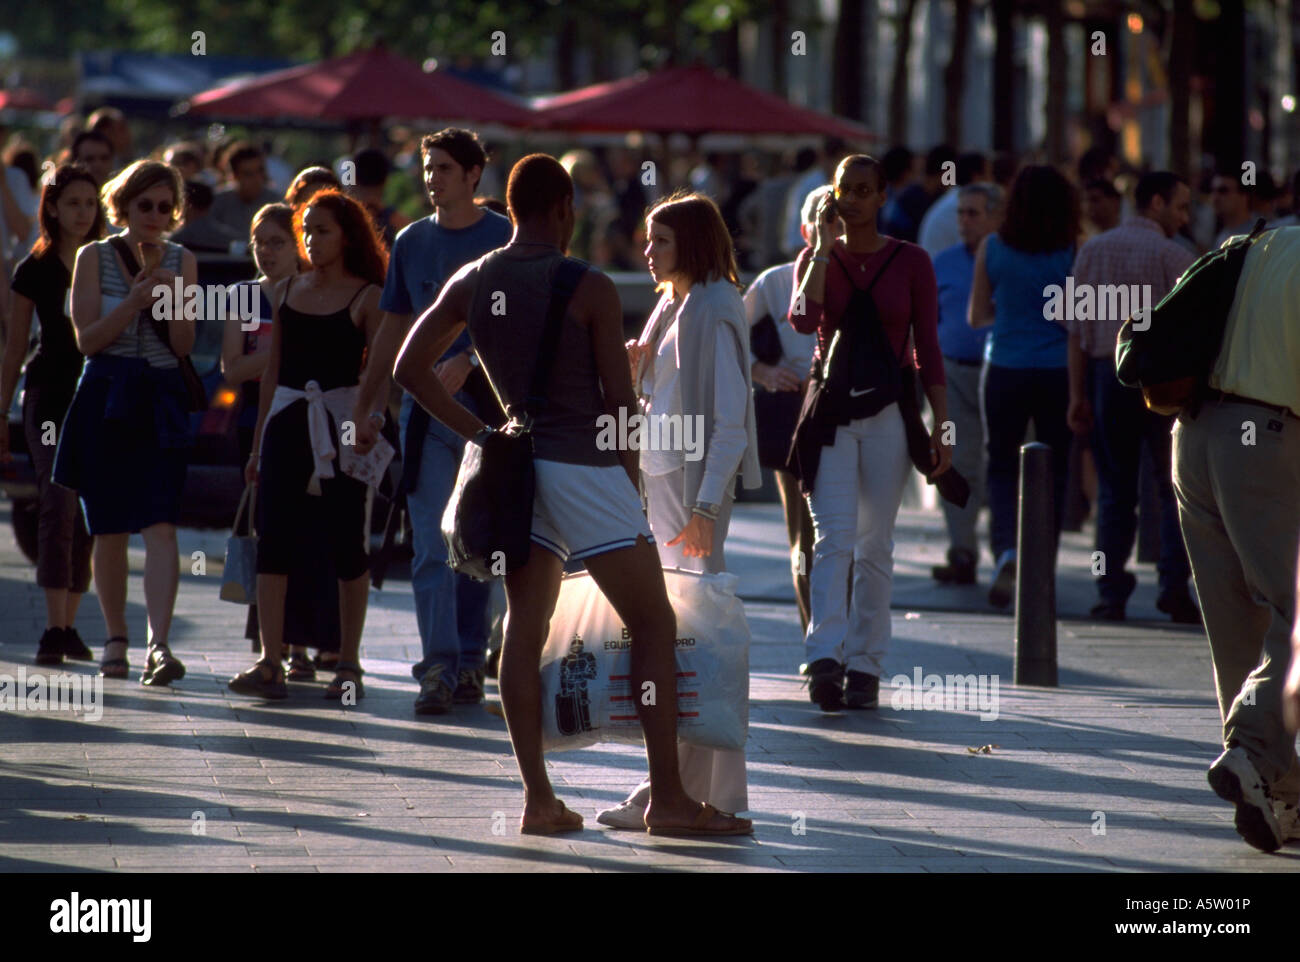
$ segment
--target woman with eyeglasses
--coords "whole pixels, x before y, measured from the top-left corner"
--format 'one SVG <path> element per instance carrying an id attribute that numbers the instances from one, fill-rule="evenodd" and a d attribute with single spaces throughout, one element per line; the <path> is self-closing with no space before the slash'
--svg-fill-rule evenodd
<path id="1" fill-rule="evenodd" d="M 287 587 L 289 572 L 313 561 L 309 547 L 318 533 L 327 538 L 336 573 L 342 631 L 341 656 L 324 697 L 350 705 L 364 695 L 359 651 L 367 607 L 369 560 L 366 532 L 369 488 L 378 486 L 392 454 L 391 446 L 371 448 L 364 456 L 356 452 L 349 415 L 354 403 L 366 353 L 383 315 L 377 306 L 387 267 L 386 252 L 363 206 L 337 191 L 324 189 L 294 211 L 296 249 L 311 268 L 274 286 L 270 352 L 260 385 L 258 419 L 244 478 L 258 487 L 258 597 L 262 658 L 227 682 L 231 691 L 261 698 L 284 699 L 288 694 L 282 661 Z"/>
<path id="2" fill-rule="evenodd" d="M 893 566 L 893 530 L 911 463 L 898 401 L 873 405 L 872 393 L 889 398 L 888 384 L 882 379 L 880 386 L 854 385 L 858 416 L 822 426 L 833 442 L 822 445 L 814 477 L 802 477 L 815 529 L 814 560 L 810 574 L 811 620 L 805 638 L 811 700 L 825 712 L 878 707 L 879 678 L 891 633 L 890 607 Z M 788 317 L 796 331 L 817 334 L 816 357 L 823 360 L 838 330 L 851 330 L 881 356 L 868 358 L 867 370 L 888 371 L 888 364 L 911 367 L 914 353 L 934 418 L 930 477 L 937 477 L 951 465 L 951 448 L 942 442 L 947 413 L 945 380 L 937 328 L 937 285 L 930 259 L 920 246 L 878 234 L 877 216 L 886 199 L 882 165 L 870 156 L 858 154 L 844 158 L 835 171 L 833 196 L 827 197 L 813 227 L 811 243 L 796 258 L 796 286 Z M 834 223 L 825 216 L 827 209 L 838 212 L 844 233 L 836 237 Z"/>
<path id="3" fill-rule="evenodd" d="M 93 577 L 108 634 L 100 670 L 108 679 L 128 677 L 127 580 L 127 545 L 130 534 L 141 533 L 145 544 L 144 594 L 148 621 L 148 646 L 141 683 L 150 686 L 166 685 L 184 676 L 184 665 L 170 653 L 168 642 L 179 577 L 176 533 L 189 439 L 186 391 L 177 359 L 191 352 L 196 326 L 179 310 L 172 310 L 171 292 L 178 275 L 187 287 L 198 282 L 195 255 L 163 237 L 181 218 L 182 183 L 177 169 L 155 161 L 136 161 L 105 185 L 102 192 L 112 223 L 125 228 L 116 247 L 114 237 L 86 245 L 78 252 L 72 279 L 71 310 L 77 345 L 87 360 L 59 438 L 53 480 L 78 492 L 93 541 Z"/>
<path id="4" fill-rule="evenodd" d="M 293 233 L 293 207 L 279 202 L 262 207 L 252 218 L 250 248 L 261 276 L 235 286 L 252 285 L 259 310 L 255 325 L 231 311 L 225 326 L 221 365 L 225 382 L 242 393 L 238 437 L 242 462 L 248 461 L 258 413 L 260 383 L 270 356 L 272 317 L 270 295 L 276 284 L 299 273 L 302 267 Z M 320 563 L 328 555 L 328 544 L 318 543 L 302 553 L 306 563 L 288 573 L 284 636 L 289 655 L 288 681 L 312 681 L 317 671 L 307 649 L 318 646 L 322 653 L 321 667 L 333 667 L 326 664 L 325 652 L 337 656 L 340 632 L 336 581 L 331 565 Z M 260 639 L 256 601 L 250 605 L 245 636 L 256 645 Z M 232 298 L 232 304 L 252 302 Z"/>

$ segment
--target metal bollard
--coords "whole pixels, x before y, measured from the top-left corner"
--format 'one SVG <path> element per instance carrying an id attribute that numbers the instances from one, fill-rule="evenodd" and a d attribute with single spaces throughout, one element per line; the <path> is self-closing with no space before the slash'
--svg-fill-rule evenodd
<path id="1" fill-rule="evenodd" d="M 1057 544 L 1051 450 L 1045 443 L 1031 442 L 1021 446 L 1015 610 L 1015 656 L 1014 683 L 1050 687 L 1058 686 L 1055 595 L 1056 551 Z"/>

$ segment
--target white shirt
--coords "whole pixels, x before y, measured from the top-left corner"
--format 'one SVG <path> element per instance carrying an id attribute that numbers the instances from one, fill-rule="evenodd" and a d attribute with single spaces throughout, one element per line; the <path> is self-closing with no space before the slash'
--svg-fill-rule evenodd
<path id="1" fill-rule="evenodd" d="M 794 329 L 787 319 L 793 293 L 795 263 L 791 262 L 769 268 L 758 275 L 743 296 L 747 323 L 751 328 L 766 314 L 771 316 L 775 322 L 782 349 L 782 357 L 778 365 L 788 369 L 802 380 L 808 377 L 816 342 L 816 334 L 802 334 Z M 755 359 L 750 355 L 751 366 Z"/>
<path id="2" fill-rule="evenodd" d="M 932 204 L 923 217 L 918 235 L 918 244 L 933 258 L 942 251 L 962 242 L 958 224 L 958 207 L 960 188 L 953 187 L 949 189 Z"/>

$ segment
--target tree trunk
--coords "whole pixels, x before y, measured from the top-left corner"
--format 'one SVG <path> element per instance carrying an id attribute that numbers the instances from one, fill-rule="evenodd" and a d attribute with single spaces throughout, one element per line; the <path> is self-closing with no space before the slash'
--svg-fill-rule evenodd
<path id="1" fill-rule="evenodd" d="M 907 139 L 907 113 L 909 88 L 908 81 L 908 59 L 912 37 L 912 23 L 917 0 L 904 0 L 902 12 L 897 21 L 897 42 L 891 80 L 889 123 L 888 129 L 891 142 L 895 144 L 905 143 Z"/>
<path id="2" fill-rule="evenodd" d="M 832 101 L 833 111 L 841 116 L 855 120 L 863 120 L 863 106 L 861 94 L 863 67 L 863 0 L 840 0 L 835 33 L 832 74 Z M 916 0 L 908 0 L 909 8 Z"/>
<path id="3" fill-rule="evenodd" d="M 719 35 L 722 65 L 731 78 L 741 79 L 741 64 L 739 22 L 734 16 L 729 25 Z"/>
<path id="4" fill-rule="evenodd" d="M 787 70 L 788 59 L 791 55 L 791 42 L 789 22 L 788 0 L 772 0 L 771 11 L 772 77 L 773 92 L 784 98 L 788 97 Z"/>
<path id="5" fill-rule="evenodd" d="M 1048 86 L 1046 102 L 1046 145 L 1049 162 L 1053 164 L 1062 164 L 1067 161 L 1066 128 L 1068 65 L 1064 36 L 1064 19 L 1061 3 L 1048 1 L 1045 5 L 1046 9 L 1045 18 L 1048 37 Z"/>
<path id="6" fill-rule="evenodd" d="M 1191 162 L 1190 135 L 1190 92 L 1195 28 L 1193 0 L 1173 0 L 1173 10 L 1170 45 L 1168 58 L 1169 70 L 1168 80 L 1170 93 L 1169 134 L 1170 170 L 1190 179 L 1196 173 Z"/>
<path id="7" fill-rule="evenodd" d="M 563 13 L 556 41 L 555 52 L 557 82 L 560 90 L 571 90 L 578 86 L 576 66 L 576 56 L 578 44 L 578 25 L 573 16 L 567 13 Z"/>
<path id="8" fill-rule="evenodd" d="M 951 53 L 944 75 L 945 101 L 944 141 L 956 147 L 964 143 L 962 127 L 963 98 L 969 42 L 972 0 L 953 0 L 954 29 Z"/>
<path id="9" fill-rule="evenodd" d="M 993 148 L 998 151 L 1014 151 L 1014 98 L 1015 94 L 1014 53 L 1014 0 L 992 0 L 995 31 L 995 43 L 993 89 Z"/>
<path id="10" fill-rule="evenodd" d="M 1245 150 L 1245 125 L 1246 103 L 1245 76 L 1245 18 L 1242 0 L 1228 0 L 1220 6 L 1221 14 L 1212 28 L 1215 32 L 1216 50 L 1211 151 L 1215 155 L 1215 169 L 1232 171 L 1239 177 Z"/>

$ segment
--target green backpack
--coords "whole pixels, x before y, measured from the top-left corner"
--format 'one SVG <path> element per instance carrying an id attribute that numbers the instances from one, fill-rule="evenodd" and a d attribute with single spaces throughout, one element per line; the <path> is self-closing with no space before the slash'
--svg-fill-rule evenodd
<path id="1" fill-rule="evenodd" d="M 1257 238 L 1264 232 L 1266 222 L 1261 217 L 1248 235 L 1235 237 L 1230 242 L 1199 257 L 1179 279 L 1171 291 L 1154 307 L 1145 325 L 1135 329 L 1133 316 L 1124 322 L 1116 343 L 1116 372 L 1120 383 L 1141 389 L 1147 408 L 1161 414 L 1177 414 L 1185 409 L 1195 415 L 1208 387 L 1208 379 L 1221 349 L 1227 321 L 1245 258 Z"/>

